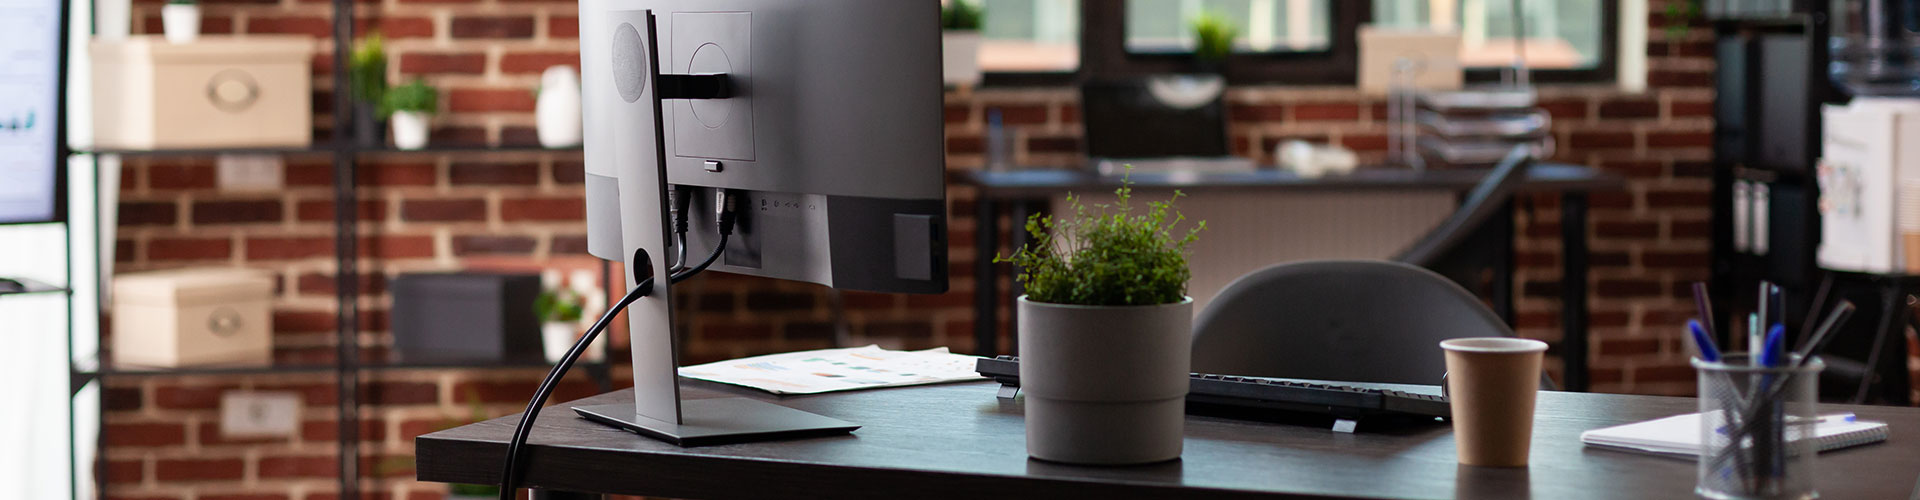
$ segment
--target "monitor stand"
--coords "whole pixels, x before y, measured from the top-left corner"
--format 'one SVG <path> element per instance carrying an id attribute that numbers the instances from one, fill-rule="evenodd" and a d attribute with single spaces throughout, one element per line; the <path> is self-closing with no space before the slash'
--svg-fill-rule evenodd
<path id="1" fill-rule="evenodd" d="M 859 427 L 852 423 L 746 398 L 680 400 L 668 261 L 668 247 L 669 223 L 662 110 L 662 99 L 725 98 L 725 88 L 693 84 L 704 80 L 679 75 L 661 77 L 654 17 L 649 10 L 611 11 L 607 21 L 615 64 L 608 64 L 617 84 L 638 94 L 629 102 L 614 102 L 605 109 L 617 137 L 652 138 L 651 149 L 643 139 L 595 145 L 610 151 L 619 166 L 618 184 L 623 247 L 631 250 L 627 261 L 629 288 L 648 276 L 657 278 L 649 294 L 633 302 L 627 310 L 633 362 L 634 403 L 573 408 L 582 417 L 682 446 L 694 446 L 844 434 Z"/>

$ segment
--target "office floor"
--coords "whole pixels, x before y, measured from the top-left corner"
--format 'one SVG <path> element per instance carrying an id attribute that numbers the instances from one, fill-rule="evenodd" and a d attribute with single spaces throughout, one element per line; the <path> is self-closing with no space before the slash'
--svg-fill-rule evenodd
<path id="1" fill-rule="evenodd" d="M 1593 381 L 1602 392 L 1690 393 L 1692 372 L 1684 363 L 1678 328 L 1692 306 L 1685 300 L 1684 283 L 1706 276 L 1711 105 L 1709 35 L 1697 28 L 1674 40 L 1655 15 L 1648 93 L 1633 95 L 1591 85 L 1543 89 L 1562 151 L 1556 160 L 1596 165 L 1631 178 L 1628 191 L 1594 195 Z M 106 391 L 114 497 L 184 500 L 239 496 L 296 500 L 332 498 L 332 386 L 325 374 L 122 380 Z M 580 160 L 577 152 L 371 157 L 361 179 L 368 259 L 363 278 L 365 335 L 385 339 L 386 277 L 401 271 L 454 268 L 480 260 L 517 260 L 534 264 L 585 257 Z M 216 191 L 212 157 L 136 158 L 125 165 L 116 253 L 121 271 L 213 265 L 270 269 L 282 278 L 275 313 L 277 356 L 284 360 L 323 360 L 331 354 L 330 180 L 325 159 L 290 156 L 285 190 L 253 194 Z M 495 4 L 492 0 L 445 3 L 388 2 L 363 6 L 387 38 L 396 77 L 422 76 L 445 89 L 447 112 L 434 135 L 511 144 L 533 141 L 531 90 L 545 66 L 577 62 L 575 6 L 572 2 Z M 368 487 L 406 499 L 437 499 L 445 487 L 411 481 L 411 437 L 465 419 L 470 401 L 492 414 L 505 414 L 523 403 L 539 373 L 524 371 L 379 373 L 366 385 L 374 404 L 365 409 Z M 687 362 L 699 362 L 774 351 L 827 347 L 834 335 L 832 295 L 818 287 L 715 274 L 686 284 Z M 1384 104 L 1344 88 L 1257 88 L 1232 91 L 1232 128 L 1238 153 L 1268 160 L 1273 145 L 1291 138 L 1336 142 L 1378 159 L 1385 147 Z M 951 188 L 954 287 L 947 295 L 900 296 L 848 293 L 840 297 L 853 339 L 898 348 L 971 347 L 971 262 L 993 251 L 972 248 L 972 192 Z M 999 109 L 1018 140 L 1016 160 L 1033 165 L 1073 163 L 1080 145 L 1076 93 L 1063 87 L 948 93 L 946 115 L 950 169 L 974 169 L 983 164 L 985 109 Z M 1519 202 L 1519 327 L 1524 336 L 1557 341 L 1557 199 L 1532 197 Z M 301 435 L 286 439 L 227 441 L 215 431 L 219 393 L 236 387 L 303 393 L 308 405 Z M 326 6 L 310 2 L 207 5 L 207 31 L 329 35 Z M 158 3 L 136 4 L 137 30 L 158 32 Z M 593 392 L 584 379 L 575 379 L 554 397 L 564 401 Z"/>

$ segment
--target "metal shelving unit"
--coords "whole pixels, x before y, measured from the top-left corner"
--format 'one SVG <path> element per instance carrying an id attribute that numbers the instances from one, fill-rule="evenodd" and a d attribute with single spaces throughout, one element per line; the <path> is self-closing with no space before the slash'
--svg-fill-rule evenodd
<path id="1" fill-rule="evenodd" d="M 88 384 L 97 383 L 103 388 L 108 379 L 196 376 L 333 373 L 337 391 L 337 423 L 338 490 L 340 498 L 359 498 L 365 493 L 360 487 L 360 409 L 364 403 L 359 392 L 362 374 L 408 370 L 489 370 L 530 369 L 552 366 L 543 362 L 453 363 L 363 362 L 360 351 L 357 266 L 358 222 L 355 183 L 360 155 L 388 155 L 581 151 L 579 147 L 549 148 L 531 145 L 503 145 L 456 143 L 431 143 L 423 149 L 404 150 L 385 145 L 359 145 L 352 140 L 353 103 L 348 92 L 334 92 L 332 101 L 333 137 L 306 147 L 200 148 L 183 149 L 62 151 L 66 155 L 116 155 L 130 157 L 209 156 L 228 154 L 329 155 L 333 168 L 335 276 L 337 313 L 336 354 L 333 363 L 296 363 L 256 366 L 157 368 L 113 366 L 110 361 L 75 362 L 71 370 L 71 394 L 76 395 Z M 351 54 L 355 0 L 332 0 L 332 53 Z M 95 437 L 94 490 L 99 497 L 108 497 L 107 432 L 103 424 Z M 603 362 L 578 364 L 604 390 L 611 390 L 610 364 Z M 345 57 L 334 57 L 331 63 L 334 89 L 350 88 Z M 99 419 L 104 424 L 106 409 L 102 404 Z"/>

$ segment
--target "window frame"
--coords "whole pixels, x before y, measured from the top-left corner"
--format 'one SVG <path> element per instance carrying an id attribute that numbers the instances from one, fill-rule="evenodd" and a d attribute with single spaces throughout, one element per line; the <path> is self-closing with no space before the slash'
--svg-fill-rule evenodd
<path id="1" fill-rule="evenodd" d="M 982 87 L 1060 86 L 1092 79 L 1136 77 L 1159 74 L 1196 72 L 1200 69 L 1187 54 L 1131 53 L 1125 46 L 1126 0 L 1080 0 L 1080 62 L 1074 70 L 1051 72 L 985 72 Z M 1331 0 L 1329 16 L 1333 23 L 1328 48 L 1316 51 L 1231 54 L 1223 68 L 1229 84 L 1357 85 L 1358 54 L 1357 29 L 1372 20 L 1373 2 L 1368 0 Z M 1617 81 L 1619 54 L 1619 0 L 1601 0 L 1601 49 L 1593 67 L 1577 69 L 1531 69 L 1531 83 L 1611 83 Z M 1499 82 L 1502 68 L 1468 68 L 1463 72 L 1467 83 Z"/>

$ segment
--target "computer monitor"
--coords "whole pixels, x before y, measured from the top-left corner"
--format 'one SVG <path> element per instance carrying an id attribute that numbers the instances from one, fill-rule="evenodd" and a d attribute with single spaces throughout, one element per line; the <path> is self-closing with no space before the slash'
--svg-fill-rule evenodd
<path id="1" fill-rule="evenodd" d="M 715 194 L 726 189 L 744 201 L 737 229 L 713 271 L 804 281 L 840 288 L 886 292 L 941 293 L 947 288 L 941 62 L 938 2 L 895 0 L 582 0 L 580 22 L 585 128 L 585 161 L 590 253 L 658 278 L 652 292 L 629 307 L 636 401 L 632 407 L 576 408 L 583 416 L 683 444 L 850 430 L 844 422 L 748 400 L 721 403 L 679 400 L 668 273 L 670 241 L 666 212 L 668 183 L 694 188 L 686 253 L 692 261 L 717 246 Z M 694 80 L 686 75 L 723 75 L 728 92 L 692 98 L 680 84 Z"/>
<path id="2" fill-rule="evenodd" d="M 1231 154 L 1224 100 L 1224 79 L 1210 75 L 1166 75 L 1133 79 L 1092 81 L 1082 85 L 1083 122 L 1088 155 L 1098 159 L 1129 159 L 1183 157 L 1224 157 Z"/>
<path id="3" fill-rule="evenodd" d="M 61 149 L 60 97 L 63 71 L 62 28 L 64 24 L 62 2 L 0 2 L 0 97 L 0 136 L 0 224 L 56 222 L 62 218 Z"/>

